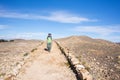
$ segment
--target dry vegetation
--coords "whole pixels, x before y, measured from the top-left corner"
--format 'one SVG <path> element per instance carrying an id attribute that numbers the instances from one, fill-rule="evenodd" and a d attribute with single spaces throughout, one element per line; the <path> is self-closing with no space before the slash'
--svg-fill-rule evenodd
<path id="1" fill-rule="evenodd" d="M 86 68 L 93 76 L 94 79 L 97 80 L 120 80 L 120 57 L 119 59 L 120 55 L 120 47 L 119 45 L 105 40 L 95 39 L 90 38 L 86 36 L 72 36 L 70 37 L 57 40 L 63 45 L 65 46 L 63 47 L 66 47 L 75 54 L 75 56 L 81 61 L 81 65 L 82 63 Z"/>
<path id="2" fill-rule="evenodd" d="M 23 64 L 25 57 L 28 56 L 31 50 L 35 50 L 37 46 L 41 43 L 41 41 L 33 40 L 19 40 L 21 39 L 17 40 L 9 41 L 0 42 L 0 80 L 5 77 L 10 76 L 8 75 L 13 75 L 17 73 L 16 68 L 16 66 L 20 65 L 18 64 Z"/>

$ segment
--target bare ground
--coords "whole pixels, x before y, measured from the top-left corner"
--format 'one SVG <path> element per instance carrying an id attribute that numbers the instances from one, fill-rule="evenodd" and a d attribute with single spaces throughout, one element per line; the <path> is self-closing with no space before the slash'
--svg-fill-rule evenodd
<path id="1" fill-rule="evenodd" d="M 64 56 L 58 48 L 55 42 L 53 42 L 52 49 L 50 53 L 44 50 L 46 47 L 46 43 L 43 43 L 42 45 L 37 48 L 37 50 L 32 53 L 30 58 L 28 59 L 26 63 L 22 68 L 20 71 L 20 72 L 17 76 L 15 80 L 76 80 L 75 74 L 72 71 L 69 67 L 69 65 L 67 61 Z"/>
<path id="2" fill-rule="evenodd" d="M 60 44 L 71 52 L 74 53 L 74 54 L 79 60 L 81 64 L 85 66 L 85 67 L 90 73 L 93 77 L 94 80 L 120 80 L 120 46 L 118 44 L 108 41 L 100 39 L 93 39 L 89 37 L 85 36 L 71 36 L 71 37 L 60 39 L 58 40 Z"/>

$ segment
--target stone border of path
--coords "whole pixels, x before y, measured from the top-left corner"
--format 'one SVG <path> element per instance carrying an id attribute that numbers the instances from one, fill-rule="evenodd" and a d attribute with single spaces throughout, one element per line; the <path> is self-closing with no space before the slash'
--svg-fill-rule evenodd
<path id="1" fill-rule="evenodd" d="M 93 80 L 93 78 L 91 74 L 86 70 L 84 66 L 80 64 L 79 60 L 72 54 L 74 53 L 69 52 L 69 49 L 63 47 L 60 43 L 61 42 L 55 41 L 61 51 L 64 55 L 68 61 L 70 65 L 71 68 L 76 75 L 77 80 Z"/>
<path id="2" fill-rule="evenodd" d="M 23 55 L 24 57 L 22 61 L 18 63 L 16 67 L 12 70 L 11 74 L 6 75 L 4 78 L 5 79 L 0 79 L 1 80 L 14 80 L 14 79 L 19 73 L 22 67 L 27 61 L 31 56 L 32 53 L 36 50 L 37 50 L 37 47 L 42 45 L 43 43 L 42 41 L 41 43 L 30 51 L 29 50 L 28 54 L 25 53 L 26 56 Z"/>

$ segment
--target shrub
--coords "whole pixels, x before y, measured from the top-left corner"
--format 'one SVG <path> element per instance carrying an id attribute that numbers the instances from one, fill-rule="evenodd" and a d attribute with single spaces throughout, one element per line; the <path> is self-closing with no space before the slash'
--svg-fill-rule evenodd
<path id="1" fill-rule="evenodd" d="M 28 56 L 29 53 L 26 53 L 22 56 Z"/>
<path id="2" fill-rule="evenodd" d="M 10 40 L 10 42 L 14 42 L 14 40 Z"/>
<path id="3" fill-rule="evenodd" d="M 5 73 L 0 73 L 0 77 L 3 76 L 5 76 Z"/>
<path id="4" fill-rule="evenodd" d="M 67 62 L 64 64 L 69 67 L 71 65 Z"/>
<path id="5" fill-rule="evenodd" d="M 33 52 L 38 49 L 36 48 L 35 48 L 30 51 Z"/>
<path id="6" fill-rule="evenodd" d="M 82 62 L 83 65 L 87 64 L 85 63 L 87 62 Z"/>
<path id="7" fill-rule="evenodd" d="M 8 42 L 8 40 L 0 39 L 0 42 Z"/>
<path id="8" fill-rule="evenodd" d="M 84 68 L 88 71 L 90 71 L 90 67 L 89 68 L 88 66 Z"/>

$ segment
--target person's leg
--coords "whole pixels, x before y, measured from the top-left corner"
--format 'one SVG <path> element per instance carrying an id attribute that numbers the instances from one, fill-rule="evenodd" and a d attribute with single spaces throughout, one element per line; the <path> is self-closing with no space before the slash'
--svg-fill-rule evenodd
<path id="1" fill-rule="evenodd" d="M 52 44 L 50 42 L 49 47 L 49 53 L 51 50 Z"/>
<path id="2" fill-rule="evenodd" d="M 49 50 L 49 43 L 47 43 L 47 50 Z"/>
<path id="3" fill-rule="evenodd" d="M 51 47 L 51 43 L 47 43 L 47 48 L 50 53 Z"/>

